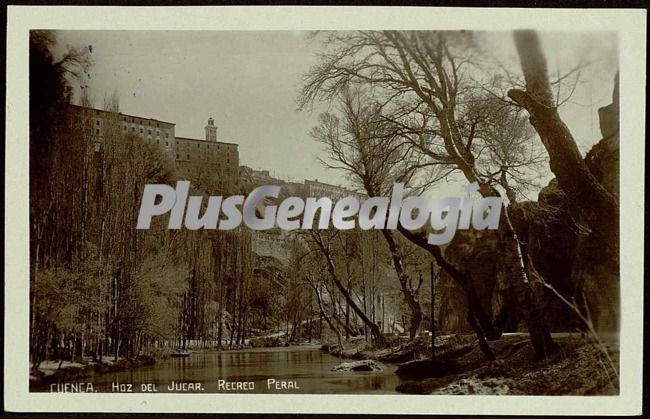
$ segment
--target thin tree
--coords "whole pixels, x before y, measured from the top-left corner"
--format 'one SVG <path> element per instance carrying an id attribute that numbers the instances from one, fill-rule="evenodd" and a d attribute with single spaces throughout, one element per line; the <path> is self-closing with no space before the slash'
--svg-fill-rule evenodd
<path id="1" fill-rule="evenodd" d="M 479 140 L 476 127 L 481 121 L 468 118 L 464 99 L 474 92 L 467 73 L 471 69 L 476 58 L 473 46 L 473 32 L 433 32 L 361 31 L 352 33 L 336 33 L 327 35 L 324 51 L 320 56 L 320 62 L 307 73 L 299 97 L 299 106 L 303 108 L 318 100 L 330 100 L 350 85 L 357 84 L 368 86 L 379 99 L 387 118 L 401 129 L 396 132 L 434 162 L 447 165 L 450 172 L 458 171 L 471 183 L 477 182 L 481 194 L 486 197 L 502 195 L 490 180 L 480 172 L 475 154 Z M 526 274 L 517 236 L 510 222 L 506 206 L 502 212 L 499 231 L 508 277 L 517 300 L 517 305 L 530 333 L 533 346 L 538 357 L 545 357 L 556 349 Z M 405 232 L 407 237 L 425 248 L 430 247 L 425 241 L 417 239 L 417 234 Z"/>

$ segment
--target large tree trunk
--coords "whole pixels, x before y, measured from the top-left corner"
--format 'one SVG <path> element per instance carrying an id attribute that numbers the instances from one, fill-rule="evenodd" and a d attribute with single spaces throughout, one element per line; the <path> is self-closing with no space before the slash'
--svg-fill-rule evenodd
<path id="1" fill-rule="evenodd" d="M 619 213 L 618 200 L 602 186 L 589 170 L 580 153 L 571 132 L 561 119 L 554 103 L 553 96 L 547 74 L 546 63 L 537 34 L 533 31 L 515 31 L 514 36 L 526 83 L 526 91 L 515 89 L 509 91 L 508 96 L 529 112 L 531 123 L 538 133 L 549 155 L 551 171 L 555 174 L 559 186 L 566 194 L 569 204 L 580 212 L 591 230 L 605 237 L 603 241 L 614 248 L 616 254 L 619 241 Z"/>
<path id="2" fill-rule="evenodd" d="M 617 197 L 605 188 L 591 171 L 583 158 L 569 129 L 561 119 L 554 103 L 553 96 L 548 78 L 545 58 L 536 31 L 515 31 L 514 37 L 526 83 L 526 91 L 514 89 L 508 92 L 508 96 L 528 111 L 531 123 L 536 130 L 549 155 L 551 171 L 555 174 L 559 186 L 566 196 L 569 210 L 574 220 L 585 224 L 591 231 L 589 235 L 582 237 L 579 251 L 584 255 L 591 274 L 586 273 L 579 262 L 574 268 L 574 275 L 580 289 L 586 292 L 596 311 L 595 327 L 599 329 L 616 329 L 619 316 L 619 239 L 619 202 Z M 618 92 L 615 84 L 613 101 L 618 104 Z M 614 123 L 613 132 L 607 135 L 618 135 L 618 126 Z M 585 280 L 588 276 L 592 285 L 584 287 Z M 603 311 L 604 315 L 598 315 L 597 311 Z"/>
<path id="3" fill-rule="evenodd" d="M 508 277 L 513 278 L 512 284 L 518 310 L 524 320 L 530 335 L 532 345 L 538 358 L 544 358 L 557 351 L 557 347 L 552 338 L 543 311 L 539 308 L 538 300 L 534 292 L 525 269 L 524 260 L 518 238 L 510 221 L 508 213 L 508 208 L 504 206 L 501 218 L 499 232 L 503 249 L 504 264 Z"/>
<path id="4" fill-rule="evenodd" d="M 508 206 L 504 205 L 500 216 L 499 229 L 500 242 L 503 250 L 504 265 L 506 270 L 506 274 L 513 289 L 518 311 L 526 324 L 536 356 L 542 359 L 557 351 L 557 347 L 552 338 L 543 312 L 539 306 L 537 297 L 534 292 L 526 271 L 524 259 L 520 241 L 511 222 L 508 211 Z M 502 196 L 495 188 L 485 182 L 479 182 L 479 191 L 483 197 L 496 196 Z"/>
<path id="5" fill-rule="evenodd" d="M 507 207 L 504 206 L 499 225 L 499 233 L 504 252 L 506 273 L 515 295 L 519 311 L 527 326 L 537 358 L 545 358 L 557 349 L 548 330 L 542 313 L 537 302 L 525 271 L 519 241 L 507 215 Z M 456 125 L 448 122 L 454 118 L 448 116 L 441 121 L 441 126 L 446 147 L 450 154 L 456 158 L 456 163 L 469 182 L 477 182 L 479 186 L 479 193 L 484 197 L 501 197 L 500 193 L 491 185 L 479 176 L 474 166 L 474 159 L 471 155 L 459 154 L 457 145 L 454 143 L 460 142 L 460 133 Z M 483 332 L 494 333 L 500 337 L 500 333 L 492 324 L 488 327 L 484 326 L 484 322 L 477 318 L 479 325 L 483 328 Z M 468 301 L 472 299 L 474 290 L 468 277 Z M 481 343 L 481 331 L 474 328 Z M 470 313 L 470 324 L 474 327 L 475 322 Z M 480 315 L 482 311 L 473 311 L 476 316 Z M 479 302 L 475 303 L 477 310 L 480 306 Z"/>

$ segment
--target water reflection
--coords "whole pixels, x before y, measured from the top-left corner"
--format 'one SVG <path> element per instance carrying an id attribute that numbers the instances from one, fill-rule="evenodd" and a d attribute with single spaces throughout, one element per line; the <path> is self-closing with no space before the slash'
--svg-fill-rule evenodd
<path id="1" fill-rule="evenodd" d="M 214 351 L 194 353 L 187 358 L 171 358 L 151 366 L 128 371 L 97 375 L 92 380 L 95 390 L 102 392 L 111 392 L 112 383 L 132 383 L 134 391 L 140 391 L 140 384 L 155 384 L 159 392 L 168 392 L 170 383 L 201 383 L 204 392 L 233 393 L 340 393 L 395 393 L 395 388 L 399 383 L 399 378 L 394 374 L 395 366 L 386 366 L 386 370 L 381 372 L 356 372 L 344 373 L 331 371 L 332 367 L 338 365 L 342 360 L 320 351 L 316 346 L 307 347 L 268 348 L 223 352 Z M 236 390 L 229 391 L 219 384 L 219 380 L 230 382 L 254 382 L 254 391 Z M 268 379 L 295 383 L 293 389 L 291 384 L 276 390 L 274 385 L 268 386 Z M 195 389 L 187 392 L 202 392 Z"/>

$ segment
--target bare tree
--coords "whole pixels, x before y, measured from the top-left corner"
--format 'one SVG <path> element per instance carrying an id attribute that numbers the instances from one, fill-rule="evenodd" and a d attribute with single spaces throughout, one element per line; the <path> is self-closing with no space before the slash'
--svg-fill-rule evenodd
<path id="1" fill-rule="evenodd" d="M 401 176 L 395 176 L 397 166 L 404 164 L 410 168 L 414 165 L 418 165 L 418 161 L 408 162 L 418 157 L 402 147 L 378 137 L 385 123 L 373 115 L 373 104 L 361 103 L 365 99 L 348 90 L 342 97 L 340 104 L 340 113 L 345 120 L 341 121 L 337 116 L 328 113 L 322 114 L 319 119 L 320 124 L 312 129 L 312 136 L 327 147 L 328 160 L 321 160 L 326 167 L 343 169 L 355 184 L 360 185 L 370 197 L 381 196 L 389 190 L 389 180 L 399 177 L 402 181 L 414 173 L 408 170 L 401 171 Z M 382 235 L 391 253 L 392 261 L 402 293 L 411 313 L 409 335 L 411 339 L 415 338 L 422 319 L 422 309 L 417 297 L 417 289 L 413 288 L 404 266 L 402 253 L 394 233 L 384 229 Z"/>
<path id="2" fill-rule="evenodd" d="M 526 110 L 530 116 L 530 122 L 537 132 L 550 158 L 550 167 L 564 196 L 570 215 L 583 230 L 577 249 L 588 262 L 575 264 L 573 276 L 582 292 L 585 281 L 586 271 L 591 271 L 592 280 L 597 289 L 589 292 L 590 302 L 606 312 L 609 319 L 601 318 L 598 325 L 609 328 L 617 326 L 619 314 L 619 216 L 619 201 L 617 196 L 605 188 L 594 174 L 581 154 L 569 129 L 560 117 L 548 77 L 545 58 L 542 52 L 539 38 L 535 31 L 515 31 L 514 38 L 526 83 L 525 90 L 515 89 L 508 90 L 508 96 Z M 619 133 L 617 122 L 613 127 L 614 132 L 602 141 L 610 140 Z M 615 82 L 613 102 L 617 103 L 618 99 L 617 83 Z M 590 311 L 588 307 L 583 307 L 586 312 Z"/>
<path id="3" fill-rule="evenodd" d="M 469 32 L 433 32 L 361 31 L 352 33 L 335 33 L 327 36 L 319 64 L 311 69 L 304 78 L 304 84 L 299 96 L 299 105 L 303 108 L 317 100 L 329 100 L 351 85 L 367 85 L 381 105 L 384 115 L 398 128 L 394 131 L 401 141 L 407 141 L 433 162 L 449 168 L 450 172 L 459 171 L 470 183 L 477 182 L 481 193 L 484 197 L 501 195 L 489 177 L 482 174 L 475 152 L 480 118 L 473 118 L 465 101 L 476 92 L 467 74 L 472 68 L 476 55 L 473 47 L 473 34 Z M 520 313 L 526 322 L 537 357 L 544 357 L 556 349 L 527 277 L 517 236 L 511 225 L 506 207 L 502 213 L 500 234 L 508 277 L 517 298 Z M 431 246 L 426 241 L 417 239 L 417 233 L 403 232 L 408 238 L 427 249 Z"/>
<path id="4" fill-rule="evenodd" d="M 474 125 L 474 137 L 480 140 L 474 140 L 473 151 L 477 161 L 477 170 L 482 178 L 486 179 L 492 186 L 501 188 L 505 193 L 510 204 L 515 203 L 522 198 L 526 198 L 529 192 L 538 190 L 542 186 L 537 182 L 542 176 L 548 160 L 545 151 L 533 138 L 536 134 L 524 114 L 510 104 L 490 95 L 486 94 L 467 100 L 466 118 Z"/>
<path id="5" fill-rule="evenodd" d="M 339 276 L 336 262 L 335 261 L 335 253 L 334 244 L 336 237 L 340 232 L 336 232 L 332 235 L 323 230 L 308 230 L 308 236 L 309 238 L 308 242 L 310 246 L 320 252 L 326 263 L 328 273 L 332 281 L 341 295 L 342 295 L 346 303 L 361 320 L 370 331 L 373 343 L 378 347 L 385 347 L 385 340 L 378 325 L 370 319 L 355 300 L 350 290 L 344 283 Z"/>
<path id="6" fill-rule="evenodd" d="M 327 324 L 330 330 L 335 334 L 340 351 L 342 352 L 344 348 L 342 341 L 341 333 L 332 320 L 332 314 L 327 312 L 324 294 L 325 278 L 323 278 L 322 273 L 319 268 L 318 264 L 314 257 L 312 251 L 300 256 L 301 273 L 301 277 L 309 286 L 313 291 L 316 298 L 318 309 L 320 314 Z M 330 301 L 330 306 L 333 306 L 332 301 Z"/>
<path id="7" fill-rule="evenodd" d="M 591 229 L 605 237 L 603 241 L 614 247 L 612 254 L 617 254 L 619 231 L 618 225 L 619 215 L 618 199 L 602 186 L 589 170 L 581 154 L 569 129 L 560 118 L 548 78 L 545 58 L 542 52 L 539 39 L 534 31 L 515 31 L 514 37 L 526 83 L 526 90 L 513 89 L 508 92 L 508 96 L 528 111 L 531 123 L 539 135 L 550 158 L 550 166 L 558 181 L 560 188 L 564 191 L 571 206 L 580 212 Z"/>

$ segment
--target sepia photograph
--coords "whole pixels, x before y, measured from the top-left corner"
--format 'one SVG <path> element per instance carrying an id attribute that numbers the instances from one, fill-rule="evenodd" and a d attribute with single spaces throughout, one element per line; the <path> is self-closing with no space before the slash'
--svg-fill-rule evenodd
<path id="1" fill-rule="evenodd" d="M 265 30 L 61 29 L 56 24 L 23 30 L 27 59 L 26 168 L 25 283 L 29 293 L 20 295 L 25 361 L 13 367 L 31 393 L 67 398 L 68 393 L 122 394 L 203 394 L 254 397 L 258 395 L 385 395 L 396 404 L 431 403 L 448 396 L 562 396 L 581 396 L 584 400 L 621 397 L 625 386 L 624 353 L 636 344 L 622 339 L 623 311 L 639 306 L 622 298 L 622 283 L 642 291 L 641 259 L 633 259 L 629 277 L 622 274 L 623 218 L 642 220 L 643 182 L 634 187 L 636 210 L 624 209 L 619 202 L 633 195 L 624 189 L 621 142 L 636 143 L 643 160 L 643 133 L 621 135 L 625 111 L 621 86 L 636 70 L 622 65 L 621 52 L 630 48 L 616 29 L 558 30 L 523 25 L 509 30 L 440 27 Z M 642 307 L 634 314 L 640 332 Z"/>

